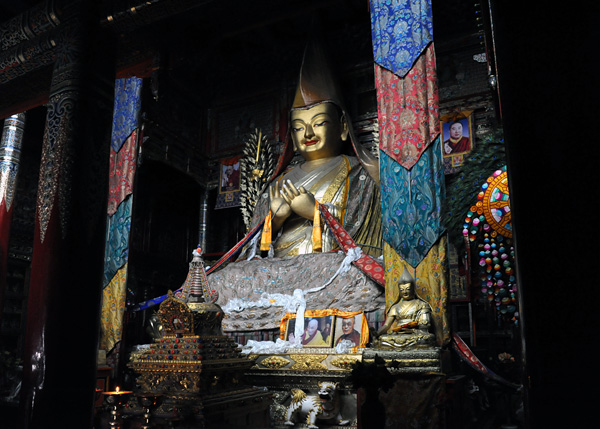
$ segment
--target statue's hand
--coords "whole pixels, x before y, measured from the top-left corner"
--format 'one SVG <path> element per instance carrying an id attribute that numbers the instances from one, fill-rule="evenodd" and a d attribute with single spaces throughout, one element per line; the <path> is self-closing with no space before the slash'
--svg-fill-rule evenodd
<path id="1" fill-rule="evenodd" d="M 282 194 L 280 186 L 278 181 L 269 187 L 270 205 L 270 209 L 275 223 L 281 223 L 291 215 L 292 209 Z"/>
<path id="2" fill-rule="evenodd" d="M 297 189 L 292 182 L 288 180 L 283 186 L 282 193 L 283 197 L 289 205 L 294 213 L 309 220 L 313 220 L 314 216 L 315 203 L 315 199 L 313 194 L 307 191 L 302 186 Z"/>

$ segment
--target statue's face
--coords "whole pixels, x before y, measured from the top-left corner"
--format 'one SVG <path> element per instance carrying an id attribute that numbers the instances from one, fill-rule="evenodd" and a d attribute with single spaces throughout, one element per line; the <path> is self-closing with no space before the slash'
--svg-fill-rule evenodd
<path id="1" fill-rule="evenodd" d="M 306 161 L 314 160 L 336 156 L 340 154 L 343 142 L 347 138 L 348 132 L 346 124 L 340 120 L 338 112 L 334 104 L 328 103 L 322 103 L 306 109 L 291 111 L 291 134 L 294 145 L 294 149 L 298 151 Z"/>
<path id="2" fill-rule="evenodd" d="M 414 291 L 411 283 L 404 283 L 399 285 L 399 287 L 400 297 L 404 299 L 413 299 L 414 297 Z"/>

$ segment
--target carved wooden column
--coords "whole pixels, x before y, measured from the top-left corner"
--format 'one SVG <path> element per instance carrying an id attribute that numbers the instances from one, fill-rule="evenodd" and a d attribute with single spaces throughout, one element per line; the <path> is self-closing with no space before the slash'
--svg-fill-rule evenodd
<path id="1" fill-rule="evenodd" d="M 21 146 L 25 122 L 25 113 L 19 113 L 5 119 L 0 140 L 0 320 L 2 319 L 3 301 L 6 283 L 10 229 L 13 210 L 13 203 L 15 194 L 17 178 L 20 160 Z"/>
<path id="2" fill-rule="evenodd" d="M 23 428 L 43 428 L 60 416 L 60 426 L 79 429 L 92 427 L 96 374 L 96 366 L 106 221 L 107 178 L 114 84 L 113 48 L 97 31 L 97 18 L 91 8 L 95 2 L 73 0 L 64 2 L 62 17 L 63 25 L 56 38 L 56 53 L 49 98 L 40 169 L 32 266 L 30 282 L 21 404 Z"/>

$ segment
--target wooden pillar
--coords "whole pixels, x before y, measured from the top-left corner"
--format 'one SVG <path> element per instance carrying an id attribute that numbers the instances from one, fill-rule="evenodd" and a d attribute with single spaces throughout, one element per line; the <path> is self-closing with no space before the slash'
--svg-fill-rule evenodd
<path id="1" fill-rule="evenodd" d="M 14 205 L 14 200 L 16 189 L 16 184 L 20 160 L 21 146 L 25 123 L 25 113 L 19 113 L 5 119 L 0 140 L 0 320 L 2 320 L 2 314 L 4 306 L 4 296 L 6 284 L 10 230 L 10 227 Z"/>
<path id="2" fill-rule="evenodd" d="M 107 180 L 114 83 L 113 48 L 97 31 L 97 19 L 91 7 L 94 2 L 76 0 L 65 3 L 62 18 L 64 24 L 56 39 L 57 51 L 50 91 L 42 151 L 28 307 L 21 399 L 22 428 L 45 428 L 52 422 L 68 428 L 91 428 L 96 381 L 96 368 L 106 220 Z"/>

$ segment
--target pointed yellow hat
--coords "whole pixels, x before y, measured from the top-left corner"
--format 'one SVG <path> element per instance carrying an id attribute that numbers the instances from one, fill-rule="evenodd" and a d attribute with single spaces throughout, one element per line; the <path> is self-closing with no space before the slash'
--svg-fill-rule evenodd
<path id="1" fill-rule="evenodd" d="M 338 105 L 343 111 L 343 103 L 340 89 L 337 80 L 335 79 L 330 57 L 326 52 L 322 44 L 317 37 L 311 37 L 306 46 L 300 70 L 298 83 L 292 108 L 293 109 L 308 107 L 323 102 L 332 102 Z"/>

